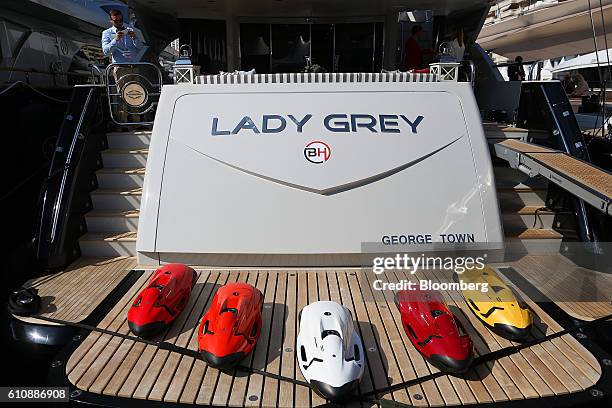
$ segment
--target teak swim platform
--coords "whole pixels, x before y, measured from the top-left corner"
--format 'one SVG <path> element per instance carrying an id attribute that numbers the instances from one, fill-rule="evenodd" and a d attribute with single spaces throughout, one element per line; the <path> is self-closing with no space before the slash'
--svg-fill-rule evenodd
<path id="1" fill-rule="evenodd" d="M 409 342 L 392 298 L 372 289 L 369 270 L 357 268 L 281 269 L 197 268 L 198 280 L 185 310 L 164 335 L 154 340 L 197 351 L 197 326 L 216 289 L 226 283 L 240 281 L 255 285 L 264 295 L 262 335 L 254 351 L 242 363 L 247 367 L 281 377 L 275 377 L 239 370 L 223 372 L 207 366 L 203 360 L 117 336 L 83 330 L 62 353 L 65 359 L 54 371 L 56 380 L 64 382 L 77 392 L 75 399 L 94 403 L 128 405 L 139 401 L 224 406 L 284 407 L 321 405 L 326 402 L 304 385 L 295 356 L 295 345 L 298 311 L 307 304 L 319 300 L 333 300 L 346 306 L 353 314 L 366 351 L 366 372 L 359 388 L 362 399 L 357 398 L 353 404 L 369 406 L 393 401 L 414 406 L 449 406 L 498 402 L 535 401 L 540 397 L 569 398 L 600 386 L 606 368 L 582 343 L 576 332 L 567 332 L 540 304 L 533 301 L 509 278 L 520 273 L 538 260 L 531 255 L 524 259 L 495 266 L 501 276 L 513 286 L 534 312 L 535 324 L 529 341 L 534 345 L 515 350 L 511 348 L 521 344 L 508 341 L 489 331 L 471 312 L 458 292 L 443 292 L 443 296 L 474 342 L 477 363 L 468 373 L 458 376 L 444 375 L 427 363 Z M 104 274 L 114 269 L 132 275 L 133 284 L 121 296 L 106 300 L 113 307 L 99 319 L 96 327 L 125 335 L 129 333 L 126 318 L 128 308 L 151 276 L 152 270 L 131 270 L 133 258 L 101 260 L 88 270 L 90 274 Z M 450 272 L 421 270 L 414 275 L 401 271 L 387 272 L 383 278 L 390 282 L 406 279 L 428 279 L 434 282 L 450 282 Z M 74 268 L 64 273 L 73 275 L 73 290 L 87 290 L 85 274 Z M 79 297 L 57 298 L 56 316 L 70 316 L 59 313 L 59 309 L 74 307 Z M 580 302 L 566 303 L 558 306 L 573 312 L 581 310 Z M 607 311 L 604 301 L 590 318 L 596 318 Z M 46 282 L 37 282 L 40 292 L 55 279 L 49 277 Z M 602 281 L 609 286 L 612 280 L 607 277 Z M 35 315 L 27 321 L 36 321 Z"/>

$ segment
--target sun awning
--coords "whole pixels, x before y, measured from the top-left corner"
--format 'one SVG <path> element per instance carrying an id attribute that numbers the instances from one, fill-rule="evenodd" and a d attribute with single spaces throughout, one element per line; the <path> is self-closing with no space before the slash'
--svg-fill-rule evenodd
<path id="1" fill-rule="evenodd" d="M 485 50 L 513 59 L 520 54 L 526 61 L 542 60 L 580 54 L 594 50 L 593 34 L 588 4 L 587 0 L 564 1 L 552 6 L 536 8 L 483 27 L 477 41 Z M 596 37 L 598 45 L 603 48 L 605 43 L 603 34 L 602 15 L 603 10 L 603 20 L 608 28 L 612 19 L 612 0 L 602 0 L 601 7 L 598 1 L 591 1 L 593 21 L 596 29 Z M 608 44 L 612 44 L 612 30 L 606 30 Z"/>
<path id="2" fill-rule="evenodd" d="M 594 67 L 598 66 L 598 60 L 599 62 L 599 66 L 608 66 L 612 58 L 612 48 L 607 50 L 602 50 L 596 53 L 595 52 L 587 54 L 571 59 L 562 62 L 555 67 L 551 72 L 555 73 Z"/>

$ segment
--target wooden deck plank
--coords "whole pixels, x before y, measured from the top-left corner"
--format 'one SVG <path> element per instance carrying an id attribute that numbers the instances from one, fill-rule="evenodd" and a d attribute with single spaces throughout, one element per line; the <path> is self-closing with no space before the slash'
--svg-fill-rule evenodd
<path id="1" fill-rule="evenodd" d="M 572 378 L 578 384 L 580 389 L 585 389 L 591 386 L 599 378 L 599 374 L 589 376 L 589 373 L 583 371 L 582 366 L 591 367 L 586 364 L 576 364 L 572 361 L 580 361 L 581 357 L 576 353 L 565 343 L 559 339 L 554 339 L 553 341 L 543 343 L 542 346 L 548 353 Z"/>
<path id="2" fill-rule="evenodd" d="M 554 371 L 555 367 L 551 370 L 546 360 L 545 355 L 542 354 L 540 344 L 520 351 L 528 362 L 549 387 L 556 395 L 565 394 L 568 392 L 562 381 L 555 375 Z M 498 272 L 498 276 L 510 286 L 514 292 L 524 300 L 532 310 L 534 319 L 534 325 L 538 326 L 538 322 L 541 318 L 547 320 L 549 324 L 544 326 L 540 325 L 541 330 L 533 329 L 531 334 L 537 338 L 554 333 L 562 329 L 560 325 L 553 320 L 533 302 L 518 288 L 502 274 Z M 518 344 L 515 342 L 506 342 L 509 344 Z M 497 336 L 502 342 L 501 337 Z"/>
<path id="3" fill-rule="evenodd" d="M 171 402 L 178 402 L 188 378 L 192 367 L 194 363 L 194 358 L 187 356 L 180 356 L 180 360 L 176 371 L 173 376 L 169 386 L 163 398 L 164 401 Z M 219 273 L 215 271 L 202 271 L 207 273 L 206 280 L 203 282 L 204 286 L 198 302 L 200 306 L 198 316 L 200 319 L 202 317 L 209 306 L 218 287 L 217 280 L 219 277 Z M 198 350 L 198 334 L 199 322 L 192 334 L 186 347 L 191 350 Z"/>
<path id="4" fill-rule="evenodd" d="M 267 276 L 268 280 L 264 294 L 264 307 L 262 313 L 262 318 L 263 322 L 261 336 L 254 349 L 255 354 L 253 366 L 258 369 L 263 369 L 267 366 L 268 348 L 272 327 L 272 322 L 274 302 L 277 284 L 277 272 L 273 271 L 268 271 Z M 263 397 L 263 376 L 258 374 L 252 374 L 250 377 L 247 392 L 247 397 L 245 401 L 245 406 L 259 406 Z"/>
<path id="5" fill-rule="evenodd" d="M 380 291 L 376 291 L 370 284 L 370 289 L 375 300 L 379 306 L 380 314 L 384 327 L 389 339 L 392 350 L 392 354 L 396 360 L 396 363 L 400 369 L 400 374 L 404 382 L 418 377 L 405 347 L 412 347 L 411 344 L 406 344 L 401 335 L 403 329 L 397 308 L 394 301 Z M 425 395 L 420 383 L 406 388 L 406 391 L 412 405 L 417 407 L 424 406 L 429 406 L 429 401 L 421 396 Z M 386 282 L 390 282 L 386 272 L 381 278 Z M 415 398 L 416 394 L 420 397 Z"/>
<path id="6" fill-rule="evenodd" d="M 100 393 L 106 383 L 103 383 L 105 379 L 108 381 L 107 377 L 98 378 L 100 373 L 104 368 L 108 362 L 117 352 L 117 350 L 124 340 L 116 336 L 112 336 L 105 344 L 103 349 L 98 353 L 84 374 L 79 380 L 76 385 L 81 389 L 97 393 Z M 129 331 L 127 320 L 124 321 L 118 330 L 114 329 L 113 330 L 126 335 Z"/>
<path id="7" fill-rule="evenodd" d="M 225 381 L 227 374 L 208 366 L 203 377 L 196 403 L 210 405 L 212 400 L 215 396 L 215 389 L 222 374 Z M 225 272 L 229 275 L 222 285 L 236 282 L 238 278 L 238 271 L 234 269 Z"/>
<path id="8" fill-rule="evenodd" d="M 319 271 L 316 273 L 317 279 L 317 284 L 319 295 L 319 300 L 324 301 L 329 301 L 330 299 L 330 295 L 328 285 L 327 275 L 326 275 L 325 271 Z"/>
<path id="9" fill-rule="evenodd" d="M 364 394 L 373 390 L 374 388 L 373 377 L 369 363 L 369 358 L 368 353 L 372 353 L 368 350 L 368 346 L 364 340 L 363 335 L 362 328 L 359 322 L 359 318 L 356 311 L 352 297 L 351 290 L 348 279 L 348 275 L 355 272 L 348 270 L 343 270 L 336 274 L 341 302 L 339 303 L 341 304 L 349 309 L 355 322 L 355 330 L 357 330 L 361 338 L 366 356 L 366 365 L 362 379 L 359 385 L 359 393 Z"/>
<path id="10" fill-rule="evenodd" d="M 386 304 L 382 298 L 380 291 L 374 291 L 368 278 L 365 270 L 356 271 L 357 282 L 366 310 L 368 319 L 374 327 L 378 327 L 378 344 L 380 348 L 380 352 L 386 361 L 387 376 L 391 385 L 404 382 L 405 380 L 398 366 L 394 351 L 389 338 L 389 332 L 395 329 L 395 325 L 387 327 L 384 322 L 390 320 Z M 392 393 L 393 400 L 405 404 L 411 404 L 412 401 L 405 388 Z M 381 317 L 381 311 L 382 303 L 385 303 L 382 309 L 385 313 Z"/>
<path id="11" fill-rule="evenodd" d="M 536 145 L 518 140 L 512 139 L 507 139 L 496 143 L 498 144 L 515 151 L 522 153 L 561 153 L 557 150 L 555 150 L 542 146 Z"/>
<path id="12" fill-rule="evenodd" d="M 342 299 L 340 294 L 340 290 L 338 281 L 337 274 L 345 272 L 343 271 L 337 271 L 335 270 L 329 271 L 330 270 L 322 272 L 326 275 L 327 285 L 328 283 L 329 300 L 335 302 L 339 304 L 343 304 Z M 366 403 L 353 402 L 346 405 L 350 408 L 357 407 L 361 407 L 370 406 Z M 360 391 L 358 388 L 358 396 Z"/>
<path id="13" fill-rule="evenodd" d="M 317 275 L 316 277 L 317 270 L 309 270 L 306 274 L 306 286 L 307 290 L 308 298 L 307 304 L 311 304 L 320 300 L 319 295 L 319 291 L 317 285 Z M 310 401 L 313 406 L 323 405 L 327 401 L 310 389 Z"/>
<path id="14" fill-rule="evenodd" d="M 237 407 L 242 407 L 245 401 L 248 382 L 251 377 L 241 372 L 237 373 L 234 373 L 235 377 L 231 392 L 229 397 L 228 406 Z M 247 282 L 248 283 L 259 289 L 262 294 L 265 293 L 266 279 L 266 275 L 258 273 L 259 272 L 251 269 Z M 249 368 L 253 368 L 253 364 L 254 352 L 252 352 L 244 359 L 242 364 Z"/>
<path id="15" fill-rule="evenodd" d="M 530 383 L 535 386 L 540 395 L 553 395 L 555 390 L 548 385 L 549 383 L 543 375 L 539 376 L 540 372 L 535 368 L 531 368 L 531 366 L 537 367 L 542 365 L 542 362 L 537 357 L 533 359 L 533 352 L 529 353 L 530 358 L 526 358 L 524 351 L 520 353 L 525 358 L 521 358 L 516 355 L 511 356 L 511 359 L 517 363 L 517 365 L 529 380 L 525 380 L 524 387 Z M 489 331 L 490 334 L 501 347 L 507 347 L 517 344 L 507 340 Z M 550 371 L 544 370 L 542 374 L 546 375 Z M 509 282 L 510 286 L 514 288 L 514 286 Z M 554 380 L 552 384 L 557 384 Z M 520 389 L 523 390 L 522 386 Z"/>
<path id="16" fill-rule="evenodd" d="M 78 259 L 65 270 L 59 273 L 49 276 L 38 284 L 32 285 L 37 288 L 38 294 L 41 298 L 42 307 L 39 315 L 61 319 L 62 314 L 65 309 L 73 306 L 73 303 L 81 303 L 82 301 L 73 302 L 71 291 L 67 290 L 73 285 L 78 289 L 74 291 L 82 294 L 79 288 L 90 282 L 83 280 L 91 268 L 89 265 L 85 264 L 83 260 Z M 108 271 L 114 269 L 114 265 L 110 268 L 104 268 Z M 31 284 L 27 283 L 23 286 L 27 288 Z M 91 259 L 92 263 L 96 261 Z"/>
<path id="17" fill-rule="evenodd" d="M 297 283 L 296 312 L 297 313 L 295 326 L 296 334 L 293 346 L 294 350 L 298 353 L 297 346 L 297 336 L 299 332 L 299 313 L 308 303 L 308 298 L 307 271 L 296 271 Z M 311 389 L 308 387 L 300 386 L 296 386 L 295 391 L 295 406 L 301 408 L 311 406 Z M 299 367 L 296 367 L 295 372 L 295 378 L 300 381 L 305 381 L 305 380 Z"/>
<path id="18" fill-rule="evenodd" d="M 425 377 L 432 374 L 431 366 L 427 363 L 423 357 L 412 345 L 403 327 L 399 332 L 416 374 L 417 378 Z M 425 399 L 432 406 L 441 406 L 445 405 L 444 399 L 435 381 L 426 381 L 420 384 L 424 394 L 411 394 L 414 399 Z M 407 278 L 398 271 L 390 271 L 385 274 L 389 282 L 396 282 Z M 397 324 L 401 326 L 401 317 L 399 311 L 395 308 L 390 308 Z"/>
<path id="19" fill-rule="evenodd" d="M 354 317 L 360 329 L 361 337 L 367 358 L 366 364 L 370 369 L 374 387 L 374 390 L 386 388 L 390 385 L 388 380 L 386 359 L 382 354 L 378 343 L 379 339 L 376 328 L 372 326 L 368 317 L 363 298 L 357 278 L 357 273 L 353 271 L 349 271 L 346 276 L 352 298 L 352 301 L 355 312 Z"/>
<path id="20" fill-rule="evenodd" d="M 564 365 L 559 363 L 550 352 L 547 351 L 543 344 L 531 347 L 535 353 L 557 378 L 563 385 L 569 393 L 576 392 L 583 389 L 574 379 L 573 375 L 576 375 L 575 371 L 580 372 L 572 363 L 569 371 L 564 370 Z M 533 331 L 539 331 L 540 336 L 545 336 L 544 331 L 536 320 Z M 554 348 L 553 354 L 557 355 L 562 352 L 551 342 L 548 342 L 549 347 Z"/>
<path id="21" fill-rule="evenodd" d="M 217 406 L 226 405 L 230 395 L 235 372 L 232 370 L 223 370 L 219 372 L 219 376 L 211 404 Z M 244 271 L 239 271 L 236 281 L 241 282 L 246 282 L 248 277 L 248 272 Z M 229 279 L 232 280 L 232 274 Z"/>
<path id="22" fill-rule="evenodd" d="M 561 337 L 562 340 L 570 346 L 570 348 L 580 355 L 581 359 L 587 363 L 597 374 L 598 377 L 601 376 L 602 371 L 598 361 L 577 339 L 570 335 L 566 335 Z"/>
<path id="23" fill-rule="evenodd" d="M 279 375 L 280 373 L 281 363 L 283 359 L 283 351 L 282 347 L 284 339 L 284 335 L 286 314 L 286 307 L 287 283 L 288 273 L 284 271 L 278 273 L 276 293 L 273 308 L 273 321 L 268 350 L 267 363 L 265 371 Z M 264 378 L 262 406 L 273 406 L 278 405 L 279 390 L 280 384 L 279 380 L 268 378 Z M 293 363 L 293 354 L 291 359 Z M 291 403 L 288 407 L 292 407 Z"/>
<path id="24" fill-rule="evenodd" d="M 185 384 L 179 398 L 180 403 L 190 404 L 194 404 L 201 386 L 201 383 L 205 373 L 207 365 L 204 361 L 200 359 L 194 360 L 190 370 Z"/>
<path id="25" fill-rule="evenodd" d="M 176 387 L 180 388 L 180 382 L 186 381 L 182 389 L 178 398 L 180 403 L 194 404 L 204 376 L 208 366 L 203 360 L 184 356 L 183 361 L 186 367 L 191 367 L 189 371 L 182 375 Z M 203 308 L 206 311 L 209 307 L 216 291 L 219 287 L 227 283 L 229 275 L 216 273 L 216 276 L 212 275 L 209 283 L 213 286 L 212 292 Z M 191 339 L 189 348 L 193 350 L 198 349 L 197 336 Z M 171 402 L 176 396 L 176 391 L 170 393 L 170 389 L 166 396 Z M 186 374 L 186 380 L 182 377 Z"/>
<path id="26" fill-rule="evenodd" d="M 295 367 L 296 355 L 295 347 L 296 339 L 296 324 L 298 311 L 296 310 L 297 282 L 297 277 L 295 271 L 289 271 L 287 276 L 286 303 L 287 308 L 286 313 L 285 326 L 283 336 L 283 343 L 281 349 L 282 360 L 281 375 L 288 378 L 295 378 L 295 371 L 297 367 Z M 279 406 L 286 407 L 295 407 L 294 394 L 295 385 L 285 381 L 280 382 L 279 401 Z"/>

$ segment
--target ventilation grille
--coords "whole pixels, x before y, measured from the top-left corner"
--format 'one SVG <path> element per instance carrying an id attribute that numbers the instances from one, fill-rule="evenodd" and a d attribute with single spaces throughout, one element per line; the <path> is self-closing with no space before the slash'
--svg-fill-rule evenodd
<path id="1" fill-rule="evenodd" d="M 264 83 L 349 83 L 372 82 L 437 82 L 437 76 L 432 74 L 397 72 L 390 72 L 388 73 L 288 73 L 266 74 L 236 74 L 232 73 L 215 75 L 202 75 L 196 78 L 196 84 L 232 84 L 255 83 L 259 84 Z"/>

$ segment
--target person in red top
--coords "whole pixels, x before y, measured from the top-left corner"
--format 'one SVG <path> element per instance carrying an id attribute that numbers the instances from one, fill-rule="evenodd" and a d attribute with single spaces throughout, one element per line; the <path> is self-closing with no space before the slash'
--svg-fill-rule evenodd
<path id="1" fill-rule="evenodd" d="M 411 37 L 406 41 L 404 50 L 405 56 L 405 64 L 407 70 L 418 69 L 422 68 L 423 64 L 423 55 L 427 53 L 431 53 L 433 51 L 429 49 L 423 50 L 420 46 L 418 42 L 423 33 L 423 27 L 419 25 L 414 25 L 411 30 Z"/>

